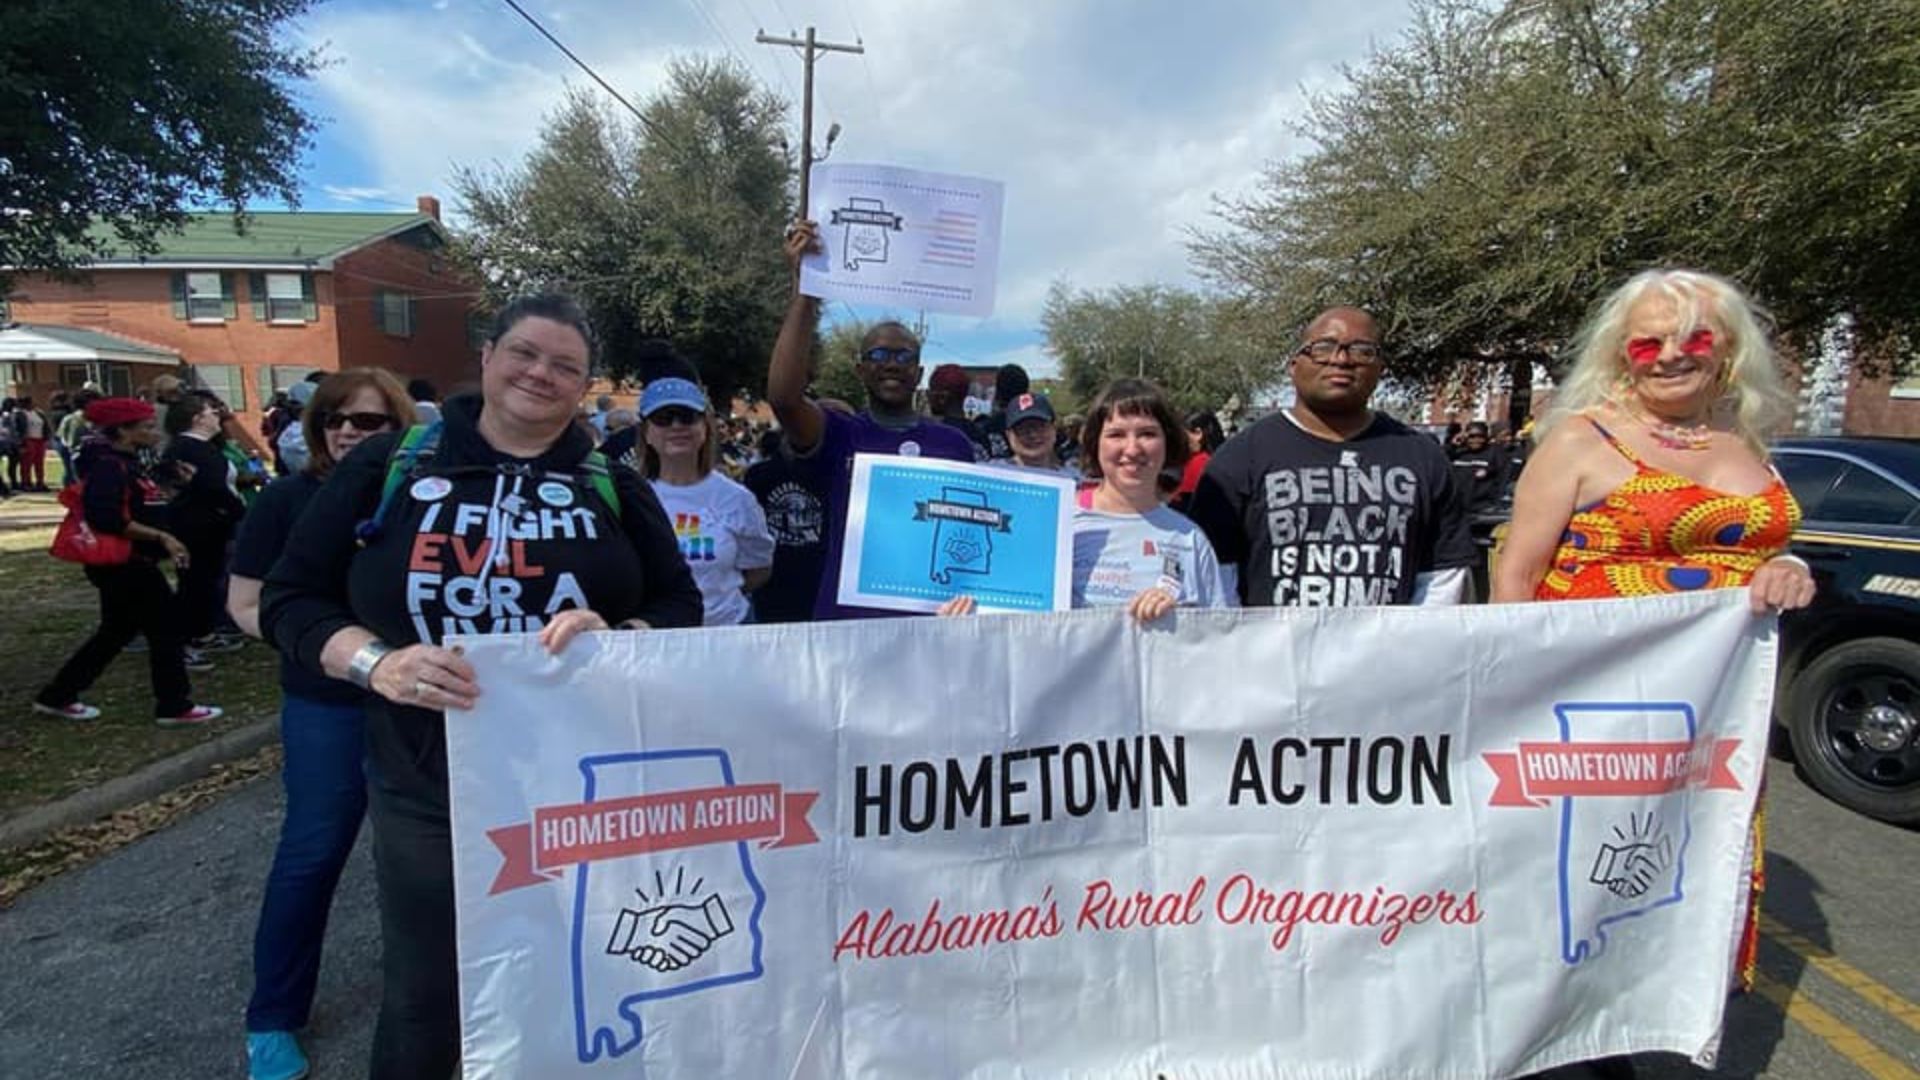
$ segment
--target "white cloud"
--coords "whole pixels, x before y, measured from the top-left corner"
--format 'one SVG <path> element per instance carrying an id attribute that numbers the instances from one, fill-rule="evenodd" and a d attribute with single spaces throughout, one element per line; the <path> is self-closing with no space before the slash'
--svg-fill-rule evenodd
<path id="1" fill-rule="evenodd" d="M 389 195 L 385 188 L 362 186 L 349 186 L 330 184 L 322 184 L 320 190 L 335 200 L 348 203 L 357 203 L 375 201 L 388 201 Z"/>
<path id="2" fill-rule="evenodd" d="M 1291 124 L 1303 114 L 1306 88 L 1336 85 L 1338 64 L 1361 60 L 1371 40 L 1390 38 L 1407 19 L 1405 0 L 1297 0 L 1279 5 L 1202 0 L 1172 4 L 978 0 L 949 4 L 906 4 L 891 0 L 703 0 L 644 6 L 609 0 L 528 0 L 528 9 L 635 102 L 661 86 L 669 59 L 691 52 L 736 56 L 776 93 L 793 98 L 802 78 L 795 52 L 753 43 L 756 28 L 782 33 L 791 21 L 838 42 L 864 35 L 866 55 L 828 54 L 817 65 L 817 130 L 837 120 L 845 127 L 833 157 L 996 177 L 1008 184 L 998 309 L 994 319 L 944 333 L 955 341 L 1033 333 L 1050 283 L 1063 277 L 1081 288 L 1142 281 L 1190 282 L 1186 230 L 1209 223 L 1214 196 L 1250 191 L 1264 163 L 1300 151 Z M 327 145 L 348 147 L 365 162 L 361 175 L 325 177 L 339 187 L 448 194 L 452 166 L 516 161 L 535 144 L 541 120 L 569 85 L 592 85 L 512 10 L 491 3 L 439 10 L 318 8 L 308 22 L 339 62 L 319 75 L 319 110 L 334 117 Z"/>

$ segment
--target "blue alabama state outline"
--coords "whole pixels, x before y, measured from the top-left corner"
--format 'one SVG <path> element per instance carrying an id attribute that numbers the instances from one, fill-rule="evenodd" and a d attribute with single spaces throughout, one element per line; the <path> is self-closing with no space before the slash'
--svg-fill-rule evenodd
<path id="1" fill-rule="evenodd" d="M 598 1026 L 589 1032 L 586 1010 L 582 957 L 583 917 L 592 863 L 580 863 L 573 908 L 571 935 L 571 966 L 577 1056 L 583 1064 L 592 1064 L 603 1054 L 616 1058 L 638 1047 L 644 1039 L 644 1024 L 636 1006 L 647 1000 L 669 998 L 721 986 L 756 980 L 764 974 L 760 920 L 766 901 L 765 891 L 755 875 L 745 841 L 735 842 L 744 878 L 754 894 L 754 905 L 747 924 L 752 941 L 752 969 L 659 990 L 642 991 L 620 999 L 618 1013 L 631 1024 L 632 1037 L 625 1039 L 609 1026 Z M 596 799 L 596 767 L 637 762 L 710 758 L 718 760 L 725 785 L 734 786 L 735 779 L 727 751 L 717 748 L 623 753 L 591 756 L 580 759 L 579 766 L 585 781 L 584 802 Z"/>
<path id="2" fill-rule="evenodd" d="M 1595 923 L 1592 940 L 1583 937 L 1576 941 L 1571 916 L 1569 890 L 1569 847 L 1572 829 L 1574 796 L 1561 796 L 1561 825 L 1558 846 L 1558 885 L 1563 959 L 1570 967 L 1604 954 L 1608 939 L 1606 929 L 1613 924 L 1683 901 L 1686 858 L 1691 836 L 1691 819 L 1682 817 L 1682 834 L 1675 861 L 1676 870 L 1671 893 L 1650 902 L 1602 918 Z M 1572 742 L 1571 721 L 1574 713 L 1678 712 L 1685 721 L 1687 743 L 1693 743 L 1696 733 L 1696 717 L 1692 706 L 1683 702 L 1579 702 L 1555 704 L 1554 708 L 1562 743 Z"/>

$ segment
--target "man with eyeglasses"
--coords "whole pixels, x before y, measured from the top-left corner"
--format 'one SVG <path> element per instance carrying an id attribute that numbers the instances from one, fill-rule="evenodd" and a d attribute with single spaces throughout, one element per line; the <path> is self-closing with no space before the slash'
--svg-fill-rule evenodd
<path id="1" fill-rule="evenodd" d="M 1345 606 L 1463 602 L 1474 555 L 1464 503 L 1443 449 L 1432 439 L 1369 406 L 1385 362 L 1377 324 L 1366 311 L 1335 306 L 1311 321 L 1289 363 L 1296 402 L 1248 427 L 1215 452 L 1194 495 L 1190 515 L 1205 530 L 1221 562 L 1238 564 L 1241 599 L 1248 606 Z"/>
<path id="2" fill-rule="evenodd" d="M 862 340 L 856 369 L 869 397 L 867 409 L 851 416 L 823 408 L 806 397 L 809 362 L 819 318 L 819 301 L 797 289 L 801 257 L 820 246 L 814 222 L 799 222 L 789 231 L 785 248 L 794 283 L 789 305 L 775 344 L 767 384 L 769 402 L 784 431 L 786 444 L 798 469 L 813 474 L 827 491 L 827 556 L 813 612 L 817 620 L 897 616 L 902 613 L 841 605 L 837 601 L 841 557 L 851 484 L 852 458 L 858 453 L 921 456 L 966 463 L 974 462 L 973 444 L 958 430 L 920 414 L 914 399 L 921 376 L 920 343 L 910 330 L 896 321 L 873 325 Z"/>

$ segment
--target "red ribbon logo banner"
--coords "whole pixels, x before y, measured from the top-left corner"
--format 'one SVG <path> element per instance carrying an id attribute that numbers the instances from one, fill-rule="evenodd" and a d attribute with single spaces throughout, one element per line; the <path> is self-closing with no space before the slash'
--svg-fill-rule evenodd
<path id="1" fill-rule="evenodd" d="M 537 808 L 530 823 L 493 828 L 486 834 L 505 859 L 488 895 L 558 879 L 565 866 L 666 850 L 757 840 L 762 848 L 780 848 L 818 842 L 818 836 L 805 816 L 818 798 L 818 792 L 784 792 L 778 784 L 750 784 L 692 789 Z"/>
<path id="2" fill-rule="evenodd" d="M 1569 796 L 1627 796 L 1660 794 L 1691 786 L 1709 789 L 1740 790 L 1739 782 L 1728 765 L 1740 744 L 1739 738 L 1701 742 L 1521 742 L 1514 752 L 1484 753 L 1482 757 L 1496 776 L 1496 787 L 1489 800 L 1491 806 L 1545 807 L 1547 798 Z"/>

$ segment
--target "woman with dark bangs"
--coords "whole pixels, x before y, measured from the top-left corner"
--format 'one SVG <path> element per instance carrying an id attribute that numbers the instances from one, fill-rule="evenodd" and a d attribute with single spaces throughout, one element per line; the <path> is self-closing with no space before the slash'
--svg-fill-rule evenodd
<path id="1" fill-rule="evenodd" d="M 1160 483 L 1163 471 L 1180 469 L 1190 454 L 1183 424 L 1158 386 L 1144 379 L 1124 378 L 1111 383 L 1098 395 L 1087 415 L 1081 438 L 1082 468 L 1096 486 L 1081 490 L 1073 522 L 1072 607 L 1123 607 L 1142 624 L 1159 618 L 1176 607 L 1237 607 L 1235 594 L 1202 530 L 1188 518 L 1164 504 Z M 941 614 L 967 614 L 976 609 L 972 597 L 961 596 L 944 604 Z"/>

